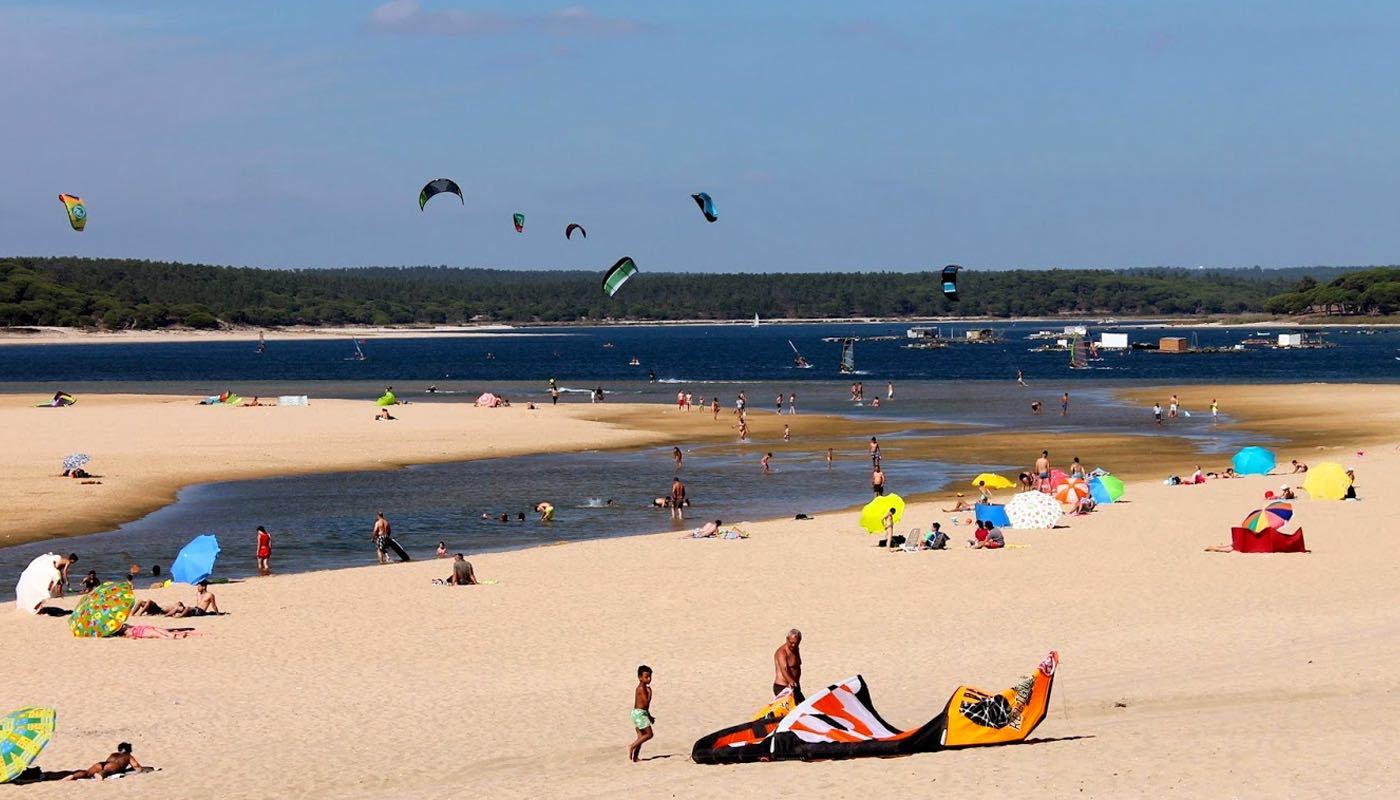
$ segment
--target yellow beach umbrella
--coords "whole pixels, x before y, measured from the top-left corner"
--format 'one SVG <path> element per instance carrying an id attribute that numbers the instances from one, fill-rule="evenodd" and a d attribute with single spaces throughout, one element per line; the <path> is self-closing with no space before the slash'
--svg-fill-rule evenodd
<path id="1" fill-rule="evenodd" d="M 1351 482 L 1343 466 L 1334 462 L 1322 462 L 1309 469 L 1301 487 L 1314 499 L 1333 500 L 1342 500 Z"/>
<path id="2" fill-rule="evenodd" d="M 862 510 L 860 521 L 861 526 L 870 533 L 879 534 L 884 532 L 883 519 L 893 508 L 894 512 L 894 520 L 896 524 L 901 520 L 905 507 L 905 502 L 898 494 L 889 494 L 872 499 Z"/>
<path id="3" fill-rule="evenodd" d="M 990 489 L 1005 489 L 1017 486 L 1014 482 L 1007 478 L 998 474 L 992 473 L 982 473 L 977 476 L 971 481 L 971 485 L 975 487 L 981 482 L 985 482 L 986 487 Z"/>

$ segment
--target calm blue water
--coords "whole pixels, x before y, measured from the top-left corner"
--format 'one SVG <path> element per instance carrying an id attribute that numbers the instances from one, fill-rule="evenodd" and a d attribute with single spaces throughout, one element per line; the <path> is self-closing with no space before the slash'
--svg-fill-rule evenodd
<path id="1" fill-rule="evenodd" d="M 1049 379 L 1066 382 L 1136 380 L 1152 382 L 1289 381 L 1393 381 L 1400 377 L 1400 330 L 1388 329 L 1372 335 L 1329 333 L 1327 339 L 1342 346 L 1332 350 L 1251 350 L 1240 354 L 1173 356 L 1141 352 L 1108 356 L 1091 370 L 1070 371 L 1064 352 L 1031 353 L 1027 333 L 1064 324 L 1024 323 L 994 327 L 1007 339 L 1001 344 L 957 346 L 929 351 L 903 348 L 905 325 L 897 323 L 851 324 L 660 326 L 584 328 L 534 328 L 481 338 L 367 339 L 366 361 L 345 360 L 354 351 L 350 341 L 280 341 L 272 334 L 266 354 L 255 354 L 255 336 L 246 342 L 64 345 L 12 345 L 0 347 L 0 383 L 79 385 L 88 382 L 116 383 L 146 381 L 191 382 L 217 392 L 228 383 L 247 396 L 263 387 L 317 381 L 342 382 L 435 383 L 444 388 L 476 388 L 502 381 L 542 382 L 554 375 L 565 386 L 591 386 L 645 378 L 649 369 L 663 382 L 837 380 L 840 345 L 823 338 L 897 336 L 899 340 L 856 343 L 856 367 L 872 381 L 1003 379 L 1022 369 L 1028 380 Z M 1092 330 L 1128 332 L 1133 340 L 1154 342 L 1165 335 L 1193 337 L 1201 347 L 1233 345 L 1254 332 L 1240 329 L 1135 329 L 1098 325 Z M 812 369 L 793 369 L 789 340 L 815 365 Z M 960 339 L 973 324 L 942 326 L 943 333 Z M 640 359 L 640 367 L 628 366 L 632 356 Z"/>

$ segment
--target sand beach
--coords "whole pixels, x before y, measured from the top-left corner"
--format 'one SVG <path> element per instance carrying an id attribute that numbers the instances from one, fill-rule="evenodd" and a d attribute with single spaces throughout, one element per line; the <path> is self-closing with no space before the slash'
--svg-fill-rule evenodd
<path id="1" fill-rule="evenodd" d="M 5 662 L 8 703 L 55 705 L 61 730 L 39 761 L 48 770 L 84 767 L 124 739 L 161 771 L 102 786 L 40 784 L 13 791 L 38 798 L 100 793 L 112 797 L 449 797 L 467 791 L 491 797 L 925 796 L 1002 797 L 1026 790 L 1091 797 L 1255 797 L 1390 794 L 1400 778 L 1373 746 L 1394 736 L 1400 704 L 1400 638 L 1393 610 L 1400 599 L 1397 486 L 1400 458 L 1392 441 L 1396 387 L 1290 387 L 1288 401 L 1332 408 L 1330 434 L 1313 421 L 1305 443 L 1276 448 L 1285 465 L 1294 448 L 1357 468 L 1360 503 L 1298 499 L 1294 521 L 1305 529 L 1311 554 L 1255 556 L 1204 552 L 1287 477 L 1264 476 L 1167 487 L 1157 477 L 1130 481 L 1125 500 L 1050 531 L 1009 531 L 1007 550 L 886 553 L 844 512 L 746 524 L 747 541 L 689 540 L 675 532 L 469 556 L 487 586 L 451 587 L 431 583 L 451 572 L 446 560 L 256 578 L 214 587 L 227 616 L 188 621 L 205 636 L 181 641 L 79 640 L 57 619 L 0 613 L 0 635 L 21 658 Z M 897 727 L 919 725 L 937 714 L 956 684 L 1008 687 L 1054 648 L 1063 659 L 1049 716 L 1027 744 L 879 760 L 708 767 L 691 763 L 688 749 L 699 736 L 747 719 L 768 699 L 773 651 L 793 626 L 802 629 L 807 687 L 862 673 L 882 714 Z M 333 437 L 368 411 L 331 404 L 305 439 L 268 444 L 308 422 L 272 425 L 258 444 L 230 435 L 226 449 L 196 444 L 216 464 L 286 469 L 294 447 L 381 451 L 408 463 L 470 425 L 488 425 L 497 449 L 528 446 L 535 419 L 512 407 L 481 423 L 422 404 L 403 411 L 434 419 L 432 432 L 369 423 Z M 132 471 L 187 436 L 185 419 L 302 412 L 312 409 L 205 409 L 178 399 L 113 398 L 91 404 L 110 423 L 134 407 L 146 424 L 110 425 L 104 440 Z M 551 418 L 550 439 L 560 446 L 606 446 L 678 434 L 664 424 L 640 431 L 581 404 Z M 656 735 L 636 765 L 624 759 L 634 670 L 640 662 L 654 667 Z M 1194 387 L 1254 424 L 1252 402 L 1278 409 L 1280 394 L 1250 387 Z M 963 532 L 932 498 L 912 503 L 900 530 L 941 520 L 959 546 Z M 181 585 L 137 593 L 166 605 L 194 594 Z M 1184 453 L 1162 466 L 1186 475 L 1193 459 Z M 1358 426 L 1362 408 L 1385 412 Z M 149 413 L 152 402 L 170 403 L 169 413 Z"/>

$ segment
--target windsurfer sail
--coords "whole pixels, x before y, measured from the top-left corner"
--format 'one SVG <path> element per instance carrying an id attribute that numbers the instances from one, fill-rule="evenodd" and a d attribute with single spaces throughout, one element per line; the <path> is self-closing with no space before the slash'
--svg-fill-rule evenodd
<path id="1" fill-rule="evenodd" d="M 792 342 L 788 340 L 790 347 L 794 353 L 794 357 L 793 361 L 796 368 L 810 368 L 812 365 L 805 359 Z"/>
<path id="2" fill-rule="evenodd" d="M 259 342 L 256 351 L 259 355 L 265 353 L 266 349 L 266 344 L 264 334 L 260 331 L 259 338 Z"/>
<path id="3" fill-rule="evenodd" d="M 360 346 L 360 341 L 357 339 L 352 337 L 352 341 L 354 345 L 355 351 L 354 355 L 347 358 L 347 360 L 360 361 L 366 360 L 366 357 Z"/>
<path id="4" fill-rule="evenodd" d="M 755 313 L 754 319 L 751 327 L 759 327 L 760 323 L 759 314 Z"/>
<path id="5" fill-rule="evenodd" d="M 840 363 L 840 374 L 846 374 L 854 373 L 855 369 L 854 350 L 854 339 L 848 338 L 842 341 L 842 347 Z"/>
<path id="6" fill-rule="evenodd" d="M 1088 369 L 1088 346 L 1084 338 L 1080 334 L 1075 334 L 1070 347 L 1070 367 L 1073 369 Z"/>

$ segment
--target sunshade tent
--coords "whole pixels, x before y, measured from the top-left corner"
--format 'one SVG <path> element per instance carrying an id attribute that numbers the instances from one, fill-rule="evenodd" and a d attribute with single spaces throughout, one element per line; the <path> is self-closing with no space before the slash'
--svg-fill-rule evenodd
<path id="1" fill-rule="evenodd" d="M 860 520 L 861 526 L 870 533 L 877 534 L 884 532 L 883 519 L 891 509 L 895 510 L 894 521 L 896 525 L 902 518 L 905 507 L 905 501 L 898 494 L 889 494 L 872 499 L 863 509 Z"/>
<path id="2" fill-rule="evenodd" d="M 1232 465 L 1236 473 L 1242 475 L 1266 474 L 1274 468 L 1276 461 L 1274 453 L 1262 447 L 1252 446 L 1241 449 L 1232 457 Z"/>
<path id="3" fill-rule="evenodd" d="M 972 479 L 971 485 L 975 487 L 984 482 L 988 489 L 1005 489 L 1014 487 L 1016 484 L 1006 477 L 993 473 L 982 473 Z"/>
<path id="4" fill-rule="evenodd" d="M 1322 462 L 1312 467 L 1307 473 L 1302 486 L 1312 499 L 1327 500 L 1342 500 L 1352 482 L 1343 466 L 1334 462 Z"/>
<path id="5" fill-rule="evenodd" d="M 980 522 L 988 522 L 997 527 L 1012 527 L 1004 505 L 994 504 L 977 503 L 974 507 L 976 520 Z"/>
<path id="6" fill-rule="evenodd" d="M 1029 491 L 1016 494 L 1006 505 L 1005 510 L 1013 529 L 1053 528 L 1058 522 L 1062 513 L 1060 505 L 1052 496 L 1036 491 Z"/>
<path id="7" fill-rule="evenodd" d="M 1123 496 L 1125 489 L 1123 482 L 1114 476 L 1110 475 L 1099 475 L 1089 481 L 1090 492 L 1096 503 L 1101 505 L 1116 502 Z"/>
<path id="8" fill-rule="evenodd" d="M 0 783 L 7 783 L 17 777 L 27 769 L 51 740 L 56 725 L 56 713 L 54 709 L 42 707 L 26 707 L 11 712 L 0 718 Z"/>
<path id="9" fill-rule="evenodd" d="M 99 638 L 113 635 L 120 630 L 133 611 L 135 603 L 134 588 L 129 581 L 103 583 L 82 598 L 69 618 L 69 629 L 76 638 Z"/>
<path id="10" fill-rule="evenodd" d="M 61 579 L 61 574 L 55 566 L 58 556 L 52 553 L 47 553 L 32 560 L 22 573 L 16 585 L 16 605 L 19 610 L 32 614 L 38 614 L 38 608 L 50 597 L 50 586 Z"/>
<path id="11" fill-rule="evenodd" d="M 183 548 L 170 568 L 171 579 L 177 582 L 195 584 L 209 578 L 220 550 L 217 537 L 211 534 L 205 534 L 194 538 Z"/>

